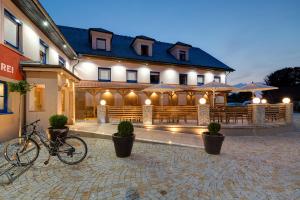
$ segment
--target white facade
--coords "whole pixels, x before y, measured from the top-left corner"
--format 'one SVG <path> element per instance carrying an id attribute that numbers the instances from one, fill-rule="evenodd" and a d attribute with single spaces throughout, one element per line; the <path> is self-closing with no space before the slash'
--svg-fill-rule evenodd
<path id="1" fill-rule="evenodd" d="M 66 66 L 69 70 L 71 63 L 67 56 L 56 47 L 24 14 L 9 0 L 0 0 L 0 43 L 5 45 L 4 42 L 4 10 L 6 10 L 19 20 L 20 20 L 21 24 L 21 30 L 20 39 L 21 37 L 20 45 L 21 47 L 19 52 L 13 48 L 8 45 L 5 46 L 15 51 L 16 51 L 32 61 L 40 62 L 39 48 L 40 50 L 40 39 L 46 43 L 49 47 L 48 49 L 47 64 L 58 65 L 59 63 L 59 55 L 66 61 Z"/>
<path id="2" fill-rule="evenodd" d="M 210 70 L 201 69 L 194 67 L 183 67 L 167 65 L 147 64 L 142 64 L 130 62 L 129 61 L 107 60 L 99 58 L 87 58 L 83 57 L 85 58 L 81 58 L 79 64 L 75 68 L 75 74 L 83 80 L 89 80 L 98 81 L 98 68 L 111 68 L 111 82 L 127 82 L 126 75 L 126 70 L 137 70 L 137 83 L 150 83 L 150 72 L 160 72 L 160 82 L 163 82 L 165 84 L 179 84 L 179 74 L 187 74 L 188 80 L 187 85 L 197 85 L 197 75 L 204 75 L 205 83 L 210 82 L 214 80 L 214 76 L 219 76 L 222 83 L 226 83 L 226 77 L 225 72 Z"/>

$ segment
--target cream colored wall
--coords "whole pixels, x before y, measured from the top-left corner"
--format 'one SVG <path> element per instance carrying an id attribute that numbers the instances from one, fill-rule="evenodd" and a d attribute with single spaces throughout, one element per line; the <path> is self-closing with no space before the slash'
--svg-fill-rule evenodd
<path id="1" fill-rule="evenodd" d="M 162 66 L 149 64 L 149 65 L 116 60 L 112 61 L 94 58 L 86 59 L 82 58 L 80 62 L 75 69 L 75 74 L 79 76 L 83 80 L 98 80 L 98 67 L 111 68 L 111 80 L 114 81 L 126 82 L 126 70 L 129 69 L 138 71 L 138 83 L 150 83 L 150 71 L 160 72 L 160 78 L 163 83 L 168 84 L 179 84 L 179 73 L 188 74 L 188 85 L 197 85 L 197 75 L 205 75 L 205 83 L 213 81 L 215 75 L 221 76 L 221 82 L 225 83 L 226 76 L 224 72 L 210 70 L 210 71 L 203 69 L 187 67 L 167 66 Z"/>
<path id="2" fill-rule="evenodd" d="M 4 43 L 3 33 L 4 33 L 3 21 L 4 17 L 4 8 L 8 10 L 12 14 L 22 22 L 22 51 L 24 52 L 24 56 L 34 61 L 39 61 L 39 48 L 40 44 L 39 39 L 43 40 L 49 47 L 48 64 L 52 64 L 57 65 L 58 63 L 58 54 L 65 59 L 67 68 L 70 69 L 70 61 L 66 55 L 61 51 L 42 33 L 10 0 L 1 0 L 2 6 L 0 13 L 0 43 Z"/>
<path id="3" fill-rule="evenodd" d="M 43 84 L 45 85 L 44 100 L 44 106 L 45 110 L 40 112 L 30 111 L 27 109 L 26 114 L 26 123 L 29 123 L 38 119 L 42 119 L 40 124 L 43 129 L 49 128 L 49 124 L 48 119 L 51 115 L 58 113 L 58 96 L 57 98 L 58 90 L 58 86 L 57 73 L 53 72 L 46 72 L 48 73 L 40 72 L 26 72 L 27 80 L 30 84 Z M 28 108 L 30 99 L 28 94 L 26 97 L 26 107 Z"/>
<path id="4" fill-rule="evenodd" d="M 18 137 L 19 125 L 19 117 L 18 119 L 19 113 L 19 107 L 20 97 L 19 93 L 12 93 L 10 92 L 8 96 L 9 113 L 10 112 L 13 114 L 7 114 L 1 115 L 0 113 L 0 127 L 1 125 L 0 132 L 0 142 L 6 141 L 13 138 Z M 24 109 L 23 103 L 21 106 L 21 110 Z M 21 119 L 23 122 L 23 117 Z"/>

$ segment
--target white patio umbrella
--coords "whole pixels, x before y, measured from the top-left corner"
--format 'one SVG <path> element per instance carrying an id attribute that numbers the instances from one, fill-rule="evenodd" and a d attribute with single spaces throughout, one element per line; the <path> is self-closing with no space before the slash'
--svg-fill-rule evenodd
<path id="1" fill-rule="evenodd" d="M 148 87 L 143 90 L 145 92 L 156 92 L 161 93 L 161 105 L 163 105 L 163 94 L 169 92 L 174 92 L 181 91 L 183 90 L 177 87 L 172 85 L 164 84 L 162 82 L 159 84 Z"/>
<path id="2" fill-rule="evenodd" d="M 215 100 L 215 92 L 222 92 L 235 90 L 238 89 L 234 87 L 226 84 L 213 81 L 213 82 L 208 83 L 197 87 L 193 88 L 193 90 L 198 91 L 211 91 L 213 94 L 213 106 L 214 108 Z"/>
<path id="3" fill-rule="evenodd" d="M 257 91 L 266 91 L 271 90 L 278 89 L 278 87 L 269 86 L 261 83 L 256 83 L 252 82 L 236 90 L 238 92 L 250 92 L 252 93 L 252 97 L 254 97 L 254 93 Z"/>

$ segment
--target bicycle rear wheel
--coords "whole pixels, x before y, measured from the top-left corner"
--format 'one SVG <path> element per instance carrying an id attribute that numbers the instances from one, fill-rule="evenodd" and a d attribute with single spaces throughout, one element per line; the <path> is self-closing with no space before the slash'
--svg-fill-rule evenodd
<path id="1" fill-rule="evenodd" d="M 66 136 L 64 143 L 60 145 L 59 145 L 57 153 L 59 160 L 66 164 L 73 165 L 79 163 L 86 157 L 87 153 L 87 146 L 85 142 L 81 138 L 74 136 L 68 136 L 67 138 Z"/>
<path id="2" fill-rule="evenodd" d="M 8 142 L 4 149 L 4 156 L 6 160 L 10 163 L 14 165 L 17 165 L 26 166 L 33 163 L 37 158 L 39 154 L 39 147 L 37 143 L 37 142 L 30 138 L 20 137 L 12 140 Z"/>

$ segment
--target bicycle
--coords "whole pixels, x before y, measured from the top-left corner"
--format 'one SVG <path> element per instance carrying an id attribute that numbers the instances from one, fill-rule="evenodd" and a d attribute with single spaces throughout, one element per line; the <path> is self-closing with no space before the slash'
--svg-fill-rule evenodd
<path id="1" fill-rule="evenodd" d="M 38 142 L 39 141 L 45 146 L 49 153 L 49 157 L 44 163 L 46 166 L 49 162 L 51 156 L 57 156 L 60 161 L 66 164 L 72 165 L 77 164 L 84 160 L 87 154 L 87 144 L 82 139 L 78 137 L 73 135 L 62 138 L 56 137 L 55 141 L 49 140 L 46 136 L 42 137 L 41 131 L 37 131 L 37 127 L 40 120 L 37 120 L 29 124 L 24 127 L 25 133 L 24 135 L 15 139 L 10 141 L 4 148 L 4 156 L 6 160 L 14 165 L 25 166 L 32 164 L 38 157 L 40 152 L 41 146 Z M 33 131 L 28 131 L 26 130 L 31 127 Z"/>

